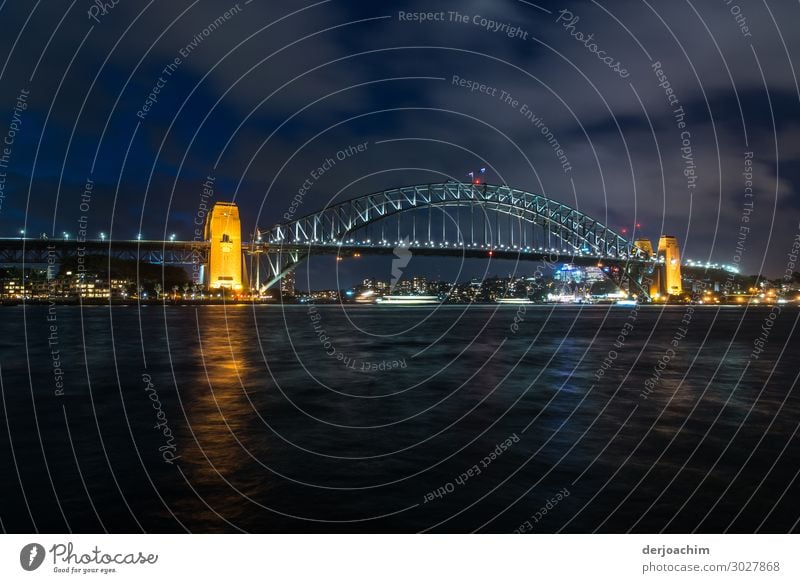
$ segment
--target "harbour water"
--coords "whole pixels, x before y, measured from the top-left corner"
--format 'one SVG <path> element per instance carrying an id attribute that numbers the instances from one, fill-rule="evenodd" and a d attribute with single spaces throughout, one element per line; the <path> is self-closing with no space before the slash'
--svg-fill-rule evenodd
<path id="1" fill-rule="evenodd" d="M 798 372 L 798 309 L 685 306 L 315 306 L 236 306 L 0 307 L 0 371 L 3 413 L 0 430 L 0 520 L 5 531 L 142 532 L 472 532 L 786 532 L 798 529 L 800 397 L 795 389 Z"/>

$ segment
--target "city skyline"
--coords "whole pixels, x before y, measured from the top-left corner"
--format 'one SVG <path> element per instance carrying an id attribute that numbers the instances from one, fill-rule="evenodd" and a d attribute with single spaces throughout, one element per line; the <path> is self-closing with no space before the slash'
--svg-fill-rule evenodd
<path id="1" fill-rule="evenodd" d="M 526 39 L 461 21 L 446 8 L 440 21 L 403 21 L 385 8 L 345 2 L 318 11 L 321 22 L 335 14 L 348 23 L 325 34 L 330 54 L 353 53 L 345 59 L 319 59 L 304 40 L 292 50 L 277 50 L 297 15 L 276 23 L 278 14 L 291 14 L 287 5 L 266 7 L 256 2 L 226 8 L 199 4 L 189 11 L 177 4 L 140 14 L 123 3 L 94 20 L 85 49 L 77 52 L 71 72 L 87 71 L 88 96 L 79 87 L 63 86 L 42 71 L 67 64 L 49 52 L 36 69 L 39 54 L 33 51 L 6 63 L 1 97 L 13 105 L 13 147 L 4 160 L 5 187 L 0 233 L 75 233 L 84 203 L 90 208 L 88 230 L 121 238 L 178 236 L 191 240 L 198 207 L 209 201 L 235 201 L 243 208 L 244 233 L 280 222 L 286 212 L 322 208 L 333 199 L 399 185 L 451 179 L 467 181 L 469 172 L 486 166 L 488 180 L 534 191 L 583 209 L 619 230 L 640 227 L 653 239 L 668 233 L 684 241 L 686 255 L 729 264 L 737 253 L 739 215 L 753 202 L 742 270 L 772 276 L 781 272 L 796 229 L 780 218 L 798 207 L 797 139 L 790 128 L 800 123 L 787 78 L 772 71 L 786 54 L 780 39 L 761 35 L 752 39 L 762 56 L 771 94 L 766 96 L 745 35 L 724 5 L 705 7 L 703 17 L 710 31 L 687 32 L 697 79 L 679 46 L 659 33 L 649 38 L 647 51 L 625 36 L 603 32 L 614 25 L 599 8 L 583 4 L 575 24 L 555 5 L 539 10 L 518 2 L 493 6 L 485 18 L 530 33 Z M 312 74 L 259 88 L 269 100 L 249 98 L 256 73 L 226 65 L 206 71 L 210 56 L 224 46 L 249 56 L 254 48 L 238 41 L 270 24 L 276 50 L 268 65 L 278 70 L 292 58 L 315 68 Z M 392 43 L 376 54 L 359 51 L 378 34 L 400 46 L 434 31 L 457 44 L 468 35 L 474 52 L 432 49 L 433 58 L 411 76 L 404 60 L 383 60 L 388 75 L 364 85 L 356 81 L 392 50 Z M 596 94 L 590 101 L 569 89 L 586 81 L 571 63 L 585 60 L 585 48 L 573 39 L 587 21 L 610 55 L 622 56 L 628 76 L 607 75 L 602 64 L 585 63 Z M 116 25 L 132 21 L 133 31 L 181 18 L 181 33 L 161 38 L 126 77 L 114 68 L 139 47 L 136 33 L 117 38 Z M 642 5 L 625 8 L 628 21 L 650 28 L 658 18 L 683 23 L 678 7 L 660 7 L 658 13 Z M 487 47 L 500 51 L 495 58 L 521 58 L 545 78 L 488 66 Z M 315 140 L 315 125 L 330 113 L 341 114 L 342 123 Z M 724 39 L 728 58 L 742 64 L 728 77 L 713 45 Z M 3 11 L 10 24 L 25 21 L 26 12 L 13 2 Z M 308 107 L 282 123 L 277 122 L 301 94 Z M 28 191 L 52 212 L 26 214 Z M 749 15 L 749 31 L 768 25 L 769 12 Z M 49 116 L 41 114 L 37 96 L 55 95 Z M 478 148 L 453 148 L 455 131 Z M 771 139 L 770 109 L 783 128 Z M 226 120 L 242 115 L 242 124 L 233 134 Z M 229 99 L 218 105 L 212 96 L 218 87 Z M 280 168 L 276 163 L 286 149 L 294 154 Z M 117 96 L 107 102 L 94 99 L 105 91 Z M 507 151 L 510 164 L 488 155 Z M 485 119 L 486 128 L 473 120 L 479 111 Z M 784 6 L 775 6 L 771 15 L 779 19 Z M 403 99 L 414 101 L 415 109 L 404 109 Z M 570 98 L 555 99 L 548 88 Z M 64 25 L 83 18 L 73 13 Z M 45 26 L 37 17 L 28 26 Z M 402 99 L 393 88 L 402 82 Z M 620 173 L 606 170 L 619 162 Z M 425 120 L 436 111 L 436 124 Z M 533 38 L 534 27 L 545 36 Z M 566 173 L 562 156 L 570 158 Z"/>

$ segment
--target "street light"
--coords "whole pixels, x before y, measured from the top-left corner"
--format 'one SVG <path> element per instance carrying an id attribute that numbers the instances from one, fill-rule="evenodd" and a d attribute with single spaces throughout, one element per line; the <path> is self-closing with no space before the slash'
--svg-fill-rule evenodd
<path id="1" fill-rule="evenodd" d="M 175 234 L 171 234 L 169 238 L 170 241 L 175 241 L 176 237 L 176 235 Z"/>
<path id="2" fill-rule="evenodd" d="M 141 240 L 142 238 L 142 237 L 141 233 L 138 233 L 136 238 L 138 239 L 136 240 Z"/>
<path id="3" fill-rule="evenodd" d="M 19 231 L 22 238 L 24 238 L 25 232 L 25 231 L 26 230 L 22 229 Z"/>
<path id="4" fill-rule="evenodd" d="M 105 233 L 101 232 L 100 235 L 101 241 L 104 241 L 106 236 Z"/>
<path id="5" fill-rule="evenodd" d="M 69 238 L 69 234 L 67 232 L 63 232 L 63 238 L 66 240 L 70 239 Z"/>

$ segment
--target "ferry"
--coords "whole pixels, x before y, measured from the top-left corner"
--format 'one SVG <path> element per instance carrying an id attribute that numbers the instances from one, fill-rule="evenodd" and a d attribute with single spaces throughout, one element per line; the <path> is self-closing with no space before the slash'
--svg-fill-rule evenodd
<path id="1" fill-rule="evenodd" d="M 638 304 L 637 300 L 633 299 L 622 299 L 615 302 L 614 301 L 614 305 L 618 306 L 629 307 L 633 307 L 637 305 Z"/>
<path id="2" fill-rule="evenodd" d="M 376 298 L 375 303 L 382 305 L 395 305 L 399 306 L 422 305 L 433 305 L 441 303 L 441 301 L 438 296 L 422 295 L 387 295 L 382 297 Z"/>
<path id="3" fill-rule="evenodd" d="M 534 302 L 528 298 L 522 298 L 504 297 L 502 298 L 496 298 L 496 302 L 500 304 L 510 304 L 514 305 L 525 304 L 533 304 Z"/>

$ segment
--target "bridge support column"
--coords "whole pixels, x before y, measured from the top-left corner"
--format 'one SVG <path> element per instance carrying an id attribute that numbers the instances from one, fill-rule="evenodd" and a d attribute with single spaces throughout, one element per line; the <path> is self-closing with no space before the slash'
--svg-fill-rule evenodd
<path id="1" fill-rule="evenodd" d="M 683 292 L 682 285 L 680 259 L 680 252 L 676 237 L 668 235 L 665 235 L 659 238 L 658 251 L 658 257 L 662 264 L 662 269 L 663 279 L 661 284 L 663 289 L 663 293 L 670 295 L 679 295 Z"/>
<path id="2" fill-rule="evenodd" d="M 241 226 L 239 217 L 238 206 L 234 203 L 216 202 L 208 216 L 205 228 L 205 237 L 210 243 L 208 263 L 208 285 L 210 289 L 226 288 L 238 291 L 242 289 L 243 281 L 243 273 L 241 239 Z"/>

